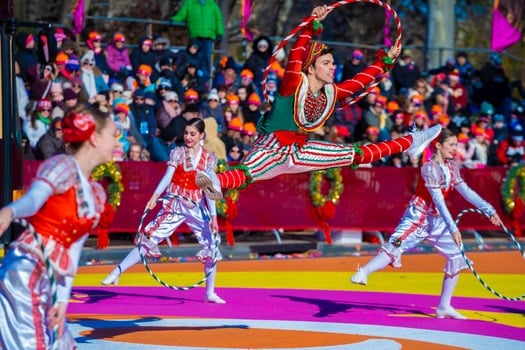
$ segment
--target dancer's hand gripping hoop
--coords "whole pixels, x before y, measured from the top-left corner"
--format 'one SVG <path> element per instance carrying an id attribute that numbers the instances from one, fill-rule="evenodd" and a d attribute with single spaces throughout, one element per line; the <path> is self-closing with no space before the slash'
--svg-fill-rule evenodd
<path id="1" fill-rule="evenodd" d="M 271 70 L 271 67 L 277 56 L 280 50 L 284 48 L 290 40 L 292 38 L 306 26 L 316 19 L 316 16 L 309 16 L 301 23 L 294 28 L 281 42 L 274 51 L 263 74 L 262 87 L 265 101 L 269 102 L 269 99 L 266 84 L 267 77 Z M 387 3 L 377 0 L 342 0 L 327 6 L 327 10 L 331 11 L 341 6 L 353 3 L 370 3 L 382 7 L 391 14 L 395 22 L 397 30 L 396 31 L 396 37 L 394 41 L 394 47 L 399 47 L 402 35 L 402 29 L 401 22 L 395 10 Z M 361 93 L 353 98 L 351 102 L 347 103 L 346 106 L 352 105 L 368 94 L 372 89 L 380 83 L 380 78 L 376 78 L 376 80 L 363 89 Z M 393 62 L 398 57 L 392 57 Z"/>
<path id="2" fill-rule="evenodd" d="M 500 298 L 506 300 L 515 301 L 519 301 L 525 299 L 525 293 L 518 297 L 509 297 L 502 294 L 498 292 L 486 283 L 481 277 L 475 270 L 471 262 L 467 257 L 465 253 L 463 245 L 461 247 L 461 253 L 467 265 L 478 281 L 490 292 Z M 508 229 L 501 223 L 501 227 L 506 234 L 509 235 L 513 242 L 517 247 L 523 257 L 525 258 L 525 254 L 523 248 L 514 235 L 508 231 Z M 459 213 L 456 219 L 456 225 L 459 226 L 459 222 L 462 216 L 467 213 L 477 213 L 485 216 L 490 219 L 484 212 L 478 209 L 474 209 L 465 209 Z"/>

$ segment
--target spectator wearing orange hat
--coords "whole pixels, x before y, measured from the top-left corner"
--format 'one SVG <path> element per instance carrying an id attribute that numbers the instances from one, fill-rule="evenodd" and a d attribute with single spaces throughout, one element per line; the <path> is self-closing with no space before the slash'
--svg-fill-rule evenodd
<path id="1" fill-rule="evenodd" d="M 470 139 L 469 135 L 462 132 L 460 132 L 457 136 L 457 143 L 456 152 L 454 158 L 457 163 L 461 167 L 465 166 L 464 163 L 467 159 L 468 153 L 468 149 L 469 143 L 471 139 Z"/>
<path id="2" fill-rule="evenodd" d="M 246 68 L 242 70 L 240 74 L 240 78 L 239 82 L 235 85 L 235 90 L 238 95 L 238 92 L 239 88 L 244 87 L 246 88 L 246 96 L 250 96 L 253 92 L 260 94 L 260 89 L 255 85 L 254 80 L 254 73 L 249 69 Z M 241 99 L 241 105 L 242 103 L 242 97 Z"/>
<path id="3" fill-rule="evenodd" d="M 227 132 L 221 137 L 227 148 L 234 144 L 242 144 L 242 137 L 243 123 L 242 119 L 238 117 L 233 117 L 227 124 Z"/>
<path id="4" fill-rule="evenodd" d="M 140 65 L 135 73 L 135 76 L 128 76 L 125 84 L 128 90 L 134 91 L 139 88 L 143 89 L 145 93 L 152 93 L 155 97 L 155 84 L 152 84 L 151 80 L 151 76 L 153 69 L 151 66 L 143 64 L 144 65 Z"/>
<path id="5" fill-rule="evenodd" d="M 303 27 L 294 44 L 289 56 L 285 76 L 270 110 L 266 112 L 257 125 L 258 137 L 250 152 L 244 158 L 242 168 L 231 169 L 219 174 L 197 173 L 196 184 L 201 188 L 208 190 L 206 194 L 211 198 L 218 199 L 222 194 L 215 188 L 218 184 L 223 188 L 237 188 L 246 186 L 251 181 L 270 179 L 282 174 L 300 173 L 340 166 L 348 166 L 371 163 L 383 157 L 406 150 L 410 153 L 419 156 L 423 150 L 439 133 L 441 129 L 437 127 L 396 139 L 370 145 L 338 144 L 307 139 L 309 135 L 324 127 L 335 110 L 337 102 L 357 94 L 383 74 L 393 63 L 401 48 L 399 42 L 387 52 L 383 50 L 378 53 L 375 61 L 356 77 L 339 83 L 335 83 L 335 65 L 332 50 L 323 43 L 312 39 L 313 34 L 322 30 L 318 22 L 323 21 L 331 10 L 326 6 L 317 6 L 312 11 L 311 15 L 316 17 L 316 22 Z"/>
<path id="6" fill-rule="evenodd" d="M 119 134 L 118 139 L 122 152 L 118 151 L 113 160 L 119 161 L 124 160 L 124 156 L 129 150 L 129 144 L 137 141 L 132 135 L 131 127 L 135 125 L 132 125 L 129 115 L 130 108 L 125 102 L 121 102 L 116 104 L 113 108 L 114 120 L 116 124 Z"/>
<path id="7" fill-rule="evenodd" d="M 482 168 L 486 166 L 488 162 L 489 148 L 489 142 L 487 139 L 487 135 L 485 131 L 482 127 L 478 126 L 472 130 L 474 137 L 469 143 L 468 150 L 463 165 L 468 168 Z"/>
<path id="8" fill-rule="evenodd" d="M 377 127 L 380 131 L 379 140 L 386 140 L 390 139 L 390 131 L 393 127 L 393 123 L 392 119 L 388 117 L 385 109 L 387 101 L 386 97 L 382 95 L 378 95 L 375 100 L 374 104 L 369 109 L 364 111 L 363 116 L 363 120 L 366 127 L 371 126 Z"/>
<path id="9" fill-rule="evenodd" d="M 242 115 L 245 123 L 251 122 L 249 123 L 257 124 L 261 116 L 261 112 L 260 108 L 261 104 L 261 100 L 257 93 L 253 92 L 246 100 L 246 106 L 242 108 Z"/>
<path id="10" fill-rule="evenodd" d="M 86 42 L 86 44 L 90 50 L 92 50 L 94 54 L 95 64 L 105 77 L 106 82 L 108 82 L 111 71 L 108 65 L 107 61 L 106 52 L 103 46 L 103 38 L 101 34 L 96 31 L 91 31 L 88 35 Z"/>
<path id="11" fill-rule="evenodd" d="M 125 37 L 123 33 L 118 32 L 114 34 L 112 42 L 109 43 L 106 48 L 107 56 L 107 63 L 110 70 L 110 75 L 116 78 L 122 82 L 130 75 L 132 71 L 132 67 L 130 58 L 127 47 L 125 45 Z"/>
<path id="12" fill-rule="evenodd" d="M 191 88 L 187 90 L 186 90 L 184 94 L 184 102 L 186 105 L 189 104 L 199 104 L 200 100 L 200 98 L 199 93 L 195 90 Z"/>
<path id="13" fill-rule="evenodd" d="M 421 130 L 425 129 L 429 127 L 429 119 L 427 114 L 425 110 L 421 109 L 414 113 L 413 118 L 414 124 L 416 128 L 416 129 Z M 442 125 L 444 124 L 440 124 L 444 127 L 447 127 Z"/>
<path id="14" fill-rule="evenodd" d="M 227 123 L 232 119 L 236 117 L 238 117 L 242 120 L 244 120 L 242 114 L 242 112 L 240 106 L 240 99 L 238 95 L 234 94 L 228 94 L 226 97 L 225 118 L 225 119 Z"/>
<path id="15" fill-rule="evenodd" d="M 243 149 L 246 153 L 247 152 L 252 148 L 254 142 L 257 135 L 256 124 L 252 122 L 246 122 L 243 126 L 241 133 L 242 137 Z"/>

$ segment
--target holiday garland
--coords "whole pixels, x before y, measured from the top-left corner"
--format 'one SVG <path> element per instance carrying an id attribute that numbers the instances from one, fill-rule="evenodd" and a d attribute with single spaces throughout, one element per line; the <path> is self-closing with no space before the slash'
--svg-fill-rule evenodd
<path id="1" fill-rule="evenodd" d="M 105 163 L 98 166 L 93 170 L 92 175 L 93 180 L 98 181 L 104 180 L 104 179 L 108 181 L 107 188 L 108 198 L 107 202 L 111 205 L 116 209 L 120 205 L 121 201 L 121 194 L 124 189 L 122 182 L 122 176 L 120 168 L 116 162 L 112 161 L 112 162 Z"/>
<path id="2" fill-rule="evenodd" d="M 516 195 L 523 201 L 525 201 L 525 166 L 517 165 L 519 166 L 514 166 L 509 169 L 503 182 L 501 189 L 501 194 L 503 202 L 503 206 L 506 213 L 511 213 L 516 206 Z"/>
<path id="3" fill-rule="evenodd" d="M 320 207 L 325 206 L 327 201 L 331 202 L 335 205 L 337 205 L 344 188 L 342 181 L 341 168 L 332 168 L 328 169 L 311 172 L 309 185 L 311 201 L 314 207 Z M 328 193 L 325 197 L 321 191 L 321 187 L 323 178 L 324 177 L 330 182 L 330 188 Z"/>
<path id="4" fill-rule="evenodd" d="M 525 167 L 522 165 L 516 165 L 509 169 L 503 182 L 501 189 L 502 204 L 505 212 L 510 216 L 512 227 L 516 236 L 521 237 L 521 228 L 519 223 L 519 219 L 524 211 L 525 197 Z"/>
<path id="5" fill-rule="evenodd" d="M 113 222 L 116 209 L 121 204 L 121 194 L 124 189 L 122 182 L 122 176 L 120 168 L 114 161 L 102 164 L 98 166 L 93 170 L 92 175 L 93 180 L 97 181 L 106 180 L 107 184 L 106 189 L 108 197 L 104 207 L 104 210 L 99 220 L 98 224 L 93 233 L 97 234 L 98 238 L 97 244 L 97 248 L 102 249 L 107 248 L 109 241 L 108 229 L 112 222 Z"/>

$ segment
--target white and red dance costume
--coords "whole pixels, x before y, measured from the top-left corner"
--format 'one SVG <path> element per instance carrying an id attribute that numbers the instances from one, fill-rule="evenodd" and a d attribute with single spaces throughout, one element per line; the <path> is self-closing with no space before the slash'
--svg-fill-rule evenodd
<path id="1" fill-rule="evenodd" d="M 465 183 L 461 176 L 457 163 L 453 160 L 447 160 L 441 165 L 434 157 L 422 166 L 415 193 L 411 199 L 407 208 L 399 224 L 391 236 L 387 244 L 382 249 L 390 258 L 392 267 L 401 268 L 401 255 L 405 252 L 418 245 L 421 241 L 426 240 L 442 255 L 448 260 L 444 269 L 445 275 L 454 276 L 464 269 L 468 267 L 457 244 L 452 240 L 452 233 L 459 230 L 446 205 L 445 199 L 454 188 L 470 203 L 481 210 L 489 217 L 496 213 L 494 207 L 484 200 Z"/>
<path id="2" fill-rule="evenodd" d="M 81 251 L 88 234 L 98 221 L 104 208 L 106 195 L 101 185 L 85 178 L 74 157 L 66 155 L 57 155 L 47 160 L 40 166 L 28 192 L 19 200 L 10 204 L 14 218 L 23 217 L 33 226 L 45 249 L 45 255 L 53 268 L 57 285 L 57 301 L 65 303 L 69 301 L 72 283 L 78 266 Z M 52 340 L 52 331 L 48 329 L 49 320 L 47 315 L 52 305 L 51 287 L 42 249 L 32 233 L 26 230 L 12 244 L 0 268 L 0 349 L 48 349 Z M 55 342 L 59 349 L 73 349 L 75 345 L 74 338 L 65 328 L 62 337 Z"/>
<path id="3" fill-rule="evenodd" d="M 183 146 L 174 148 L 171 152 L 167 170 L 154 192 L 160 195 L 165 191 L 167 195 L 162 204 L 162 208 L 154 219 L 144 229 L 145 236 L 142 242 L 149 255 L 156 257 L 161 255 L 158 249 L 158 244 L 172 235 L 184 221 L 194 234 L 201 248 L 196 255 L 199 260 L 213 259 L 215 242 L 210 227 L 210 215 L 216 215 L 215 201 L 209 199 L 204 196 L 201 189 L 195 185 L 196 172 L 200 171 L 213 172 L 216 166 L 217 160 L 215 154 L 209 152 L 201 146 L 199 153 L 193 160 L 188 149 Z M 217 259 L 221 259 L 220 252 L 217 252 Z M 220 240 L 220 235 L 216 238 Z"/>
<path id="4" fill-rule="evenodd" d="M 243 186 L 246 181 L 269 179 L 282 174 L 300 173 L 329 168 L 371 163 L 386 156 L 407 150 L 412 143 L 412 135 L 385 142 L 361 146 L 354 144 L 339 144 L 323 141 L 306 140 L 308 133 L 314 132 L 323 126 L 333 112 L 337 101 L 356 94 L 385 72 L 390 65 L 385 64 L 382 58 L 389 58 L 383 50 L 379 51 L 375 62 L 352 78 L 337 84 L 326 84 L 316 96 L 311 92 L 307 76 L 303 71 L 317 59 L 327 48 L 324 44 L 311 40 L 314 33 L 314 25 L 319 27 L 316 33 L 320 31 L 320 25 L 315 21 L 305 27 L 291 50 L 282 84 L 270 111 L 261 118 L 258 125 L 258 136 L 251 150 L 245 157 L 242 163 L 248 170 L 235 169 L 217 174 L 222 188 L 234 188 Z"/>
<path id="5" fill-rule="evenodd" d="M 173 149 L 170 154 L 170 158 L 166 172 L 155 190 L 155 194 L 160 195 L 165 191 L 166 195 L 162 201 L 162 208 L 157 215 L 144 229 L 145 236 L 141 241 L 140 251 L 137 247 L 131 250 L 115 269 L 101 282 L 105 285 L 118 284 L 119 275 L 141 260 L 141 255 L 148 255 L 156 257 L 161 256 L 158 246 L 163 240 L 169 238 L 184 221 L 193 232 L 200 246 L 196 256 L 204 265 L 204 271 L 207 276 L 206 283 L 206 301 L 222 304 L 226 302 L 216 295 L 214 289 L 216 273 L 214 266 L 214 260 L 222 260 L 222 256 L 218 248 L 220 241 L 220 235 L 213 233 L 210 226 L 210 216 L 216 216 L 216 210 L 215 201 L 203 195 L 202 190 L 196 186 L 195 180 L 197 172 L 214 172 L 217 161 L 215 154 L 207 152 L 202 146 L 194 159 L 186 146 L 182 146 Z"/>

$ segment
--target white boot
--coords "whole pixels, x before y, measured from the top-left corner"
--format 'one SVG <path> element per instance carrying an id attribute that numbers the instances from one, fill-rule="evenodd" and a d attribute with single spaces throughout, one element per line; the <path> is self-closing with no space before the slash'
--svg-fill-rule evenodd
<path id="1" fill-rule="evenodd" d="M 141 260 L 139 251 L 137 247 L 134 247 L 128 254 L 114 270 L 101 282 L 104 285 L 117 285 L 119 281 L 119 276 L 130 267 L 137 263 Z M 145 252 L 145 248 L 141 248 L 144 256 Z"/>
<path id="2" fill-rule="evenodd" d="M 449 276 L 445 275 L 443 279 L 442 288 L 439 305 L 436 311 L 436 318 L 447 318 L 462 319 L 466 319 L 466 317 L 455 310 L 451 305 L 451 299 L 456 286 L 459 279 L 459 273 L 453 276 Z"/>
<path id="3" fill-rule="evenodd" d="M 119 265 L 100 283 L 103 285 L 118 285 L 119 279 L 119 277 L 121 273 L 121 269 Z"/>
<path id="4" fill-rule="evenodd" d="M 367 275 L 362 268 L 358 268 L 357 272 L 353 275 L 352 275 L 351 279 L 350 279 L 352 283 L 357 284 L 366 285 L 367 283 Z"/>
<path id="5" fill-rule="evenodd" d="M 223 196 L 219 180 L 215 172 L 198 172 L 196 176 L 196 181 L 195 179 L 196 184 L 200 189 L 204 191 L 204 193 L 209 199 L 214 200 L 218 200 L 224 197 Z"/>
<path id="6" fill-rule="evenodd" d="M 421 155 L 424 150 L 440 133 L 442 129 L 441 125 L 437 124 L 427 129 L 410 133 L 413 140 L 411 145 L 407 150 L 407 154 L 412 158 L 417 158 Z"/>
<path id="7" fill-rule="evenodd" d="M 215 293 L 214 288 L 216 275 L 217 265 L 212 271 L 213 262 L 211 259 L 207 259 L 205 263 L 205 272 L 208 276 L 206 282 L 206 291 L 205 302 L 220 304 L 224 304 L 227 302 L 224 300 Z"/>

